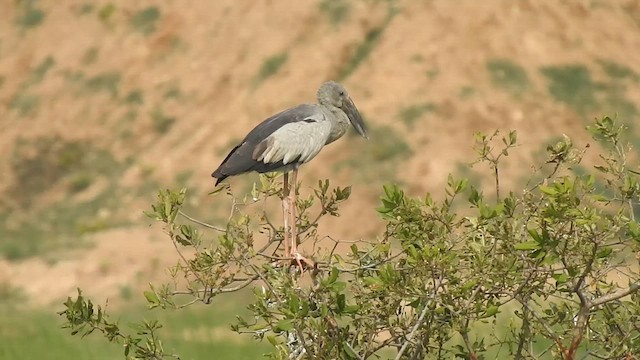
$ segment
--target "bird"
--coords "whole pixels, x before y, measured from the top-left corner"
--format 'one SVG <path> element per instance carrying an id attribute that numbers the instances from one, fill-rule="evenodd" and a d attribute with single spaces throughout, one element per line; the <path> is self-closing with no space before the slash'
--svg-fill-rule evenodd
<path id="1" fill-rule="evenodd" d="M 313 267 L 314 263 L 300 254 L 297 249 L 297 221 L 295 212 L 297 199 L 296 189 L 298 170 L 300 166 L 310 161 L 327 145 L 345 135 L 350 123 L 359 135 L 368 140 L 367 130 L 361 115 L 344 86 L 334 81 L 328 81 L 321 84 L 316 94 L 317 104 L 301 104 L 278 113 L 266 119 L 249 132 L 242 141 L 233 148 L 218 167 L 211 175 L 216 179 L 216 186 L 228 177 L 251 172 L 265 173 L 270 172 L 283 172 L 283 183 L 282 204 L 284 220 L 284 250 L 286 255 L 296 262 L 303 272 L 303 264 Z"/>

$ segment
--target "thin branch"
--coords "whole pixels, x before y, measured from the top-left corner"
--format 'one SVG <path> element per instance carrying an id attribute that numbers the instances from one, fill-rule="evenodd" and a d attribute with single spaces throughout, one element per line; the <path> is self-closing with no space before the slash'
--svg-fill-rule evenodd
<path id="1" fill-rule="evenodd" d="M 605 295 L 595 299 L 590 302 L 590 308 L 594 307 L 613 301 L 617 300 L 626 296 L 634 293 L 640 290 L 640 281 L 630 285 L 628 288 L 619 290 L 619 291 Z"/>
<path id="2" fill-rule="evenodd" d="M 515 356 L 515 360 L 524 359 L 523 353 L 525 349 L 525 343 L 530 337 L 529 313 L 528 308 L 523 306 L 522 321 L 522 328 L 520 333 L 518 337 L 518 347 Z"/>
<path id="3" fill-rule="evenodd" d="M 543 327 L 547 333 L 549 337 L 551 337 L 561 353 L 565 354 L 565 349 L 559 337 L 546 321 L 535 312 L 529 305 L 529 304 L 519 297 L 516 297 L 516 300 L 520 302 L 529 312 Z"/>
<path id="4" fill-rule="evenodd" d="M 395 360 L 399 360 L 403 354 L 407 349 L 409 344 L 414 336 L 417 330 L 421 325 L 424 320 L 425 317 L 428 310 L 429 310 L 429 305 L 428 307 L 425 303 L 424 308 L 420 314 L 418 319 L 414 325 L 409 333 L 407 334 L 406 339 L 398 353 L 396 357 L 395 356 Z"/>
<path id="5" fill-rule="evenodd" d="M 364 360 L 364 358 L 358 354 L 355 350 L 349 343 L 345 341 L 343 344 L 347 346 L 357 358 L 359 360 Z"/>
<path id="6" fill-rule="evenodd" d="M 499 205 L 500 201 L 500 189 L 499 176 L 498 159 L 496 159 L 496 161 L 493 166 L 494 166 L 495 187 L 496 191 L 496 201 Z"/>
<path id="7" fill-rule="evenodd" d="M 220 288 L 208 290 L 204 290 L 182 291 L 174 291 L 170 294 L 175 295 L 190 295 L 204 293 L 202 294 L 209 293 L 213 293 L 217 294 L 222 293 L 226 293 L 238 291 L 246 287 L 252 283 L 260 277 L 257 274 L 252 277 L 247 279 L 241 283 L 233 287 L 224 288 Z"/>
<path id="8" fill-rule="evenodd" d="M 476 354 L 473 350 L 472 344 L 471 343 L 469 339 L 468 332 L 469 318 L 466 318 L 465 321 L 464 328 L 460 333 L 461 336 L 469 354 L 470 359 L 472 360 L 476 360 L 478 359 Z"/>
<path id="9" fill-rule="evenodd" d="M 186 214 L 181 210 L 179 210 L 178 213 L 185 218 L 190 221 L 205 227 L 211 229 L 221 232 L 226 232 L 226 229 L 203 222 L 196 219 Z"/>

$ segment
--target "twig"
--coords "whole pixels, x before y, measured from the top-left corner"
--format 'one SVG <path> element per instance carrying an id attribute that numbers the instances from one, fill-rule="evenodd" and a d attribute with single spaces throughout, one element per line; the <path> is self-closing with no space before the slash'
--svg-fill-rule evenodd
<path id="1" fill-rule="evenodd" d="M 357 358 L 359 360 L 364 360 L 364 358 L 358 354 L 355 350 L 349 343 L 345 341 L 343 344 L 347 346 Z"/>
<path id="2" fill-rule="evenodd" d="M 246 287 L 252 283 L 260 277 L 258 275 L 254 275 L 254 276 L 247 279 L 241 283 L 233 287 L 224 288 L 220 288 L 208 290 L 204 290 L 182 291 L 174 291 L 170 294 L 175 295 L 193 295 L 193 293 L 199 294 L 202 293 L 213 293 L 217 294 L 222 293 L 226 293 L 238 291 Z"/>
<path id="3" fill-rule="evenodd" d="M 222 232 L 226 232 L 226 229 L 209 224 L 198 220 L 186 214 L 181 210 L 177 212 L 182 216 L 188 220 L 205 227 L 211 229 Z"/>
<path id="4" fill-rule="evenodd" d="M 429 309 L 429 305 L 428 307 L 425 303 L 424 308 L 420 314 L 418 319 L 414 325 L 409 333 L 407 334 L 406 339 L 395 358 L 395 360 L 399 360 L 405 351 L 407 350 L 408 346 L 412 339 L 415 335 L 415 333 L 422 323 L 423 322 L 427 312 Z"/>
<path id="5" fill-rule="evenodd" d="M 626 296 L 634 293 L 640 290 L 640 281 L 630 285 L 628 288 L 619 290 L 619 291 L 605 295 L 595 299 L 590 302 L 590 308 L 598 306 L 609 302 L 614 301 Z"/>
<path id="6" fill-rule="evenodd" d="M 463 339 L 463 341 L 468 352 L 471 360 L 476 360 L 478 359 L 476 354 L 473 350 L 472 346 L 469 339 L 468 332 L 468 324 L 469 320 L 468 317 L 465 321 L 465 329 L 462 331 L 460 333 Z"/>
<path id="7" fill-rule="evenodd" d="M 526 308 L 533 317 L 541 324 L 548 334 L 553 340 L 556 345 L 562 354 L 565 354 L 565 349 L 559 337 L 543 318 L 540 317 L 529 305 L 529 304 L 519 297 L 516 297 L 516 300 L 522 304 L 524 308 Z"/>

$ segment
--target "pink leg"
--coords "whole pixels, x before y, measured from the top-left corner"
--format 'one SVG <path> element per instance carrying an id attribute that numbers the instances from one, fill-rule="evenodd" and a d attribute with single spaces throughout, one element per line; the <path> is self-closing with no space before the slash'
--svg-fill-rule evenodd
<path id="1" fill-rule="evenodd" d="M 291 228 L 291 256 L 293 257 L 300 268 L 301 272 L 305 271 L 301 263 L 306 263 L 309 267 L 314 267 L 313 261 L 307 259 L 300 254 L 297 250 L 298 241 L 297 218 L 296 212 L 297 204 L 297 175 L 298 169 L 294 168 L 292 172 L 290 188 L 292 188 L 290 194 L 290 200 L 289 204 L 290 208 L 290 217 L 289 221 L 291 225 L 290 230 Z"/>
<path id="2" fill-rule="evenodd" d="M 290 203 L 290 188 L 288 180 L 288 173 L 284 173 L 283 182 L 283 192 L 282 201 L 284 224 L 284 250 L 285 248 L 284 256 L 289 256 L 290 254 L 289 248 L 290 238 L 290 227 L 289 229 L 290 211 L 291 208 Z"/>

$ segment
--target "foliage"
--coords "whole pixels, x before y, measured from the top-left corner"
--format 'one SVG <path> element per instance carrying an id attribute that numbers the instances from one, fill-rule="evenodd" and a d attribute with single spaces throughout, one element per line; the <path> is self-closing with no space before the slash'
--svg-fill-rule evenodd
<path id="1" fill-rule="evenodd" d="M 38 109 L 41 101 L 38 95 L 33 94 L 32 88 L 42 82 L 46 77 L 46 76 L 55 65 L 55 61 L 53 57 L 47 56 L 43 61 L 32 69 L 29 75 L 20 85 L 18 89 L 12 97 L 8 104 L 8 108 L 17 112 L 21 116 L 27 116 L 34 115 Z"/>
<path id="2" fill-rule="evenodd" d="M 117 308 L 120 326 L 127 327 L 129 323 L 139 321 L 145 317 L 152 316 L 162 323 L 165 329 L 179 329 L 179 331 L 162 331 L 165 348 L 173 352 L 179 352 L 182 360 L 205 359 L 212 358 L 213 353 L 217 359 L 255 360 L 268 350 L 270 345 L 252 342 L 249 336 L 240 337 L 228 331 L 227 322 L 234 320 L 234 314 L 247 312 L 242 307 L 240 299 L 251 294 L 243 292 L 228 296 L 224 304 L 218 304 L 214 309 L 210 306 L 192 306 L 181 311 L 158 311 L 153 314 L 148 314 L 141 305 L 123 305 L 121 300 L 116 304 L 108 303 L 108 308 Z M 36 309 L 26 305 L 27 295 L 0 282 L 0 359 L 26 359 L 49 360 L 67 359 L 82 360 L 111 360 L 121 358 L 122 349 L 96 336 L 80 337 L 69 337 L 66 331 L 59 329 L 60 318 L 46 309 Z M 137 298 L 137 291 L 133 291 L 133 296 Z"/>
<path id="3" fill-rule="evenodd" d="M 176 118 L 171 116 L 166 115 L 161 107 L 157 107 L 150 113 L 153 124 L 153 129 L 159 134 L 164 134 L 168 132 L 176 120 Z"/>
<path id="4" fill-rule="evenodd" d="M 397 13 L 397 10 L 393 2 L 389 2 L 388 5 L 387 15 L 382 23 L 378 26 L 374 27 L 367 32 L 361 43 L 356 46 L 352 55 L 343 65 L 339 71 L 337 77 L 341 81 L 347 78 L 366 60 L 377 45 L 381 37 Z"/>
<path id="5" fill-rule="evenodd" d="M 403 134 L 392 127 L 384 125 L 380 126 L 371 126 L 369 130 L 371 138 L 376 140 L 360 145 L 363 148 L 358 153 L 342 161 L 336 163 L 335 170 L 350 169 L 357 169 L 357 174 L 353 176 L 353 179 L 363 182 L 371 183 L 372 179 L 376 179 L 383 182 L 394 181 L 398 173 L 398 169 L 402 161 L 413 156 L 414 152 L 403 135 Z"/>
<path id="6" fill-rule="evenodd" d="M 525 69 L 521 66 L 506 59 L 493 59 L 486 62 L 486 67 L 490 74 L 492 83 L 497 87 L 510 92 L 516 95 L 519 95 L 531 87 L 530 81 Z"/>
<path id="7" fill-rule="evenodd" d="M 25 29 L 29 29 L 34 28 L 42 24 L 45 19 L 46 15 L 44 11 L 40 9 L 36 6 L 37 1 L 31 0 L 23 0 L 19 2 L 18 12 L 19 16 L 16 20 L 16 24 Z"/>
<path id="8" fill-rule="evenodd" d="M 258 73 L 253 80 L 253 85 L 256 86 L 260 85 L 263 81 L 272 76 L 276 74 L 287 61 L 288 59 L 288 52 L 281 52 L 283 53 L 276 54 L 265 59 Z"/>
<path id="9" fill-rule="evenodd" d="M 318 6 L 321 12 L 322 12 L 328 17 L 331 24 L 336 27 L 341 24 L 345 21 L 348 20 L 351 8 L 351 6 L 349 2 L 345 0 L 323 0 L 319 2 Z"/>
<path id="10" fill-rule="evenodd" d="M 496 196 L 488 196 L 468 181 L 450 176 L 440 201 L 429 195 L 415 199 L 393 184 L 385 186 L 378 211 L 387 227 L 378 240 L 342 241 L 320 234 L 319 219 L 339 215 L 338 205 L 349 198 L 351 188 L 331 188 L 328 181 L 321 181 L 311 195 L 297 201 L 299 239 L 307 250 L 313 243 L 315 266 L 302 273 L 280 249 L 284 228 L 274 225 L 265 211 L 250 217 L 251 205 L 261 209 L 281 194 L 274 177 L 264 176 L 245 201 L 232 200 L 232 215 L 225 227 L 207 224 L 182 213 L 187 191 L 162 190 L 148 215 L 162 223 L 178 253 L 179 263 L 170 269 L 174 282 L 150 288 L 144 295 L 151 308 L 174 309 L 198 303 L 211 304 L 219 296 L 246 288 L 254 289 L 249 316 L 239 316 L 231 328 L 238 333 L 248 333 L 272 345 L 271 359 L 432 359 L 449 358 L 478 359 L 501 358 L 530 359 L 552 358 L 569 359 L 583 358 L 630 359 L 640 352 L 640 281 L 633 255 L 640 251 L 640 228 L 632 210 L 640 192 L 639 173 L 629 165 L 629 147 L 619 139 L 625 128 L 607 117 L 588 128 L 603 150 L 595 169 L 578 175 L 571 171 L 591 148 L 580 149 L 566 136 L 547 149 L 548 160 L 535 171 L 546 174 L 542 180 L 519 192 L 505 193 L 500 184 L 500 167 L 517 145 L 517 133 L 476 135 L 478 162 L 494 169 Z M 81 295 L 65 303 L 65 326 L 75 333 L 103 332 L 107 338 L 125 344 L 125 351 L 145 359 L 168 358 L 158 337 L 159 323 L 142 322 L 140 331 L 128 334 Z M 212 193 L 219 200 L 224 196 L 224 187 Z M 211 240 L 210 231 L 217 233 L 217 241 Z"/>
<path id="11" fill-rule="evenodd" d="M 424 114 L 437 111 L 437 105 L 431 102 L 425 102 L 401 108 L 397 116 L 406 124 L 409 129 L 413 129 L 416 121 L 420 119 Z"/>
<path id="12" fill-rule="evenodd" d="M 130 25 L 137 31 L 143 34 L 148 35 L 152 34 L 156 29 L 157 23 L 161 15 L 157 7 L 151 6 L 137 12 L 131 17 L 130 21 Z"/>

